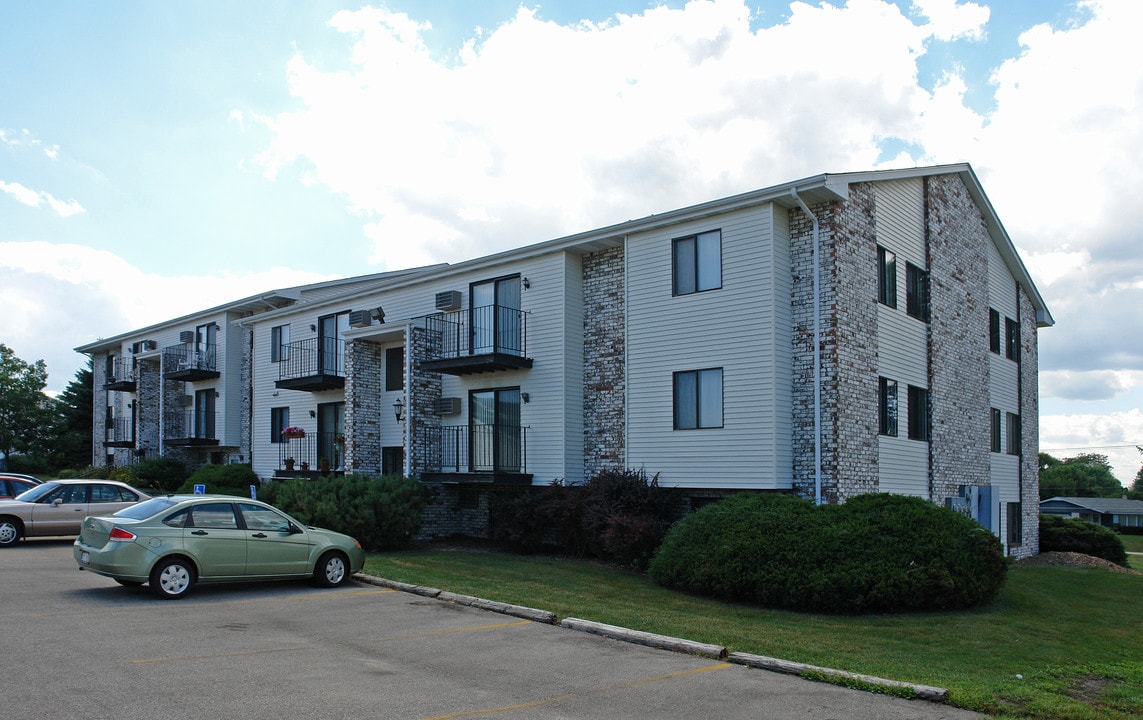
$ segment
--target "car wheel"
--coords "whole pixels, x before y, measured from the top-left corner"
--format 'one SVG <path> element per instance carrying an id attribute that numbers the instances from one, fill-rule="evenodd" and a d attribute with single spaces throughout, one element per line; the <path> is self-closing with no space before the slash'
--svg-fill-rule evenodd
<path id="1" fill-rule="evenodd" d="M 14 544 L 22 537 L 22 526 L 13 518 L 6 517 L 0 519 L 0 547 L 6 547 Z"/>
<path id="2" fill-rule="evenodd" d="M 190 562 L 182 558 L 175 557 L 165 559 L 158 563 L 153 569 L 150 576 L 150 589 L 158 597 L 164 599 L 177 599 L 183 597 L 189 592 L 195 581 L 195 571 Z"/>
<path id="3" fill-rule="evenodd" d="M 314 577 L 317 584 L 323 587 L 336 587 L 342 585 L 348 578 L 350 574 L 348 559 L 344 554 L 336 551 L 331 551 L 322 555 L 315 566 Z"/>

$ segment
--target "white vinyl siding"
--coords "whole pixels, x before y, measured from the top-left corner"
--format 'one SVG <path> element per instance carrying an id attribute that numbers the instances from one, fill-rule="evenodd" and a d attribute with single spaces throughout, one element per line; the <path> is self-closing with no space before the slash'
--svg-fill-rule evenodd
<path id="1" fill-rule="evenodd" d="M 694 488 L 789 488 L 792 482 L 791 425 L 792 412 L 790 358 L 791 340 L 789 242 L 785 209 L 767 205 L 629 237 L 627 244 L 628 286 L 628 466 L 661 473 L 660 482 L 667 486 Z M 723 368 L 723 420 L 721 428 L 676 431 L 673 427 L 672 401 L 674 372 L 714 367 Z M 721 229 L 722 284 L 720 289 L 680 296 L 672 296 L 672 239 Z"/>
<path id="2" fill-rule="evenodd" d="M 925 268 L 923 185 L 918 179 L 876 183 L 875 197 L 877 244 L 896 255 L 897 283 L 899 300 L 896 309 L 877 303 L 878 375 L 896 381 L 898 390 L 898 436 L 879 436 L 879 491 L 929 497 L 929 443 L 908 439 L 909 415 L 908 386 L 928 388 L 927 327 L 907 314 L 904 299 L 906 263 Z"/>

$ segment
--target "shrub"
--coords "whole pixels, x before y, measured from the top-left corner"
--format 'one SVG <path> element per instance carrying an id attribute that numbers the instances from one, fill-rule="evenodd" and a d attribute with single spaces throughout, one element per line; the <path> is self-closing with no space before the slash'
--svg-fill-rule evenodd
<path id="1" fill-rule="evenodd" d="M 518 493 L 495 496 L 491 509 L 492 538 L 516 550 L 526 552 L 554 549 L 580 556 L 589 556 L 629 565 L 644 566 L 675 517 L 675 509 L 669 492 L 659 486 L 657 476 L 648 477 L 643 470 L 605 470 L 582 485 L 552 484 L 546 487 L 526 489 Z"/>
<path id="2" fill-rule="evenodd" d="M 187 477 L 187 469 L 185 463 L 173 458 L 159 457 L 140 461 L 129 467 L 133 478 L 133 484 L 141 488 L 164 493 L 174 492 L 183 484 Z"/>
<path id="3" fill-rule="evenodd" d="M 1111 530 L 1089 521 L 1067 518 L 1055 515 L 1040 515 L 1040 552 L 1076 552 L 1101 558 L 1125 567 L 1127 566 L 1127 555 L 1121 539 Z"/>
<path id="4" fill-rule="evenodd" d="M 195 484 L 205 485 L 206 492 L 210 494 L 220 494 L 250 497 L 250 486 L 259 484 L 259 479 L 249 464 L 230 464 L 226 465 L 208 464 L 200 467 L 174 491 L 181 494 L 193 492 Z"/>
<path id="5" fill-rule="evenodd" d="M 357 474 L 350 474 L 343 477 L 324 477 L 313 480 L 297 478 L 267 486 L 262 497 L 307 524 L 326 528 L 355 537 L 366 550 L 375 551 L 407 547 L 420 529 L 424 511 L 431 499 L 431 490 L 417 481 L 399 476 L 385 476 L 374 478 Z"/>
<path id="6" fill-rule="evenodd" d="M 860 496 L 842 505 L 820 506 L 786 495 L 738 494 L 697 511 L 672 527 L 648 567 L 652 579 L 661 585 L 698 594 L 774 607 L 846 614 L 964 608 L 982 604 L 993 598 L 1003 584 L 1007 568 L 999 540 L 976 522 L 919 498 L 880 494 Z"/>

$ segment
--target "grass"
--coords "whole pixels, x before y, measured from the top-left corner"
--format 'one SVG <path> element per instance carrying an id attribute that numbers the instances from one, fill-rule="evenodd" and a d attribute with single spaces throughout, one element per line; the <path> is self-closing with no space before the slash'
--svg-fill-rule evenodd
<path id="1" fill-rule="evenodd" d="M 691 596 L 657 587 L 644 575 L 586 561 L 540 556 L 521 556 L 471 549 L 432 548 L 371 555 L 364 571 L 373 575 L 555 612 L 559 618 L 574 617 L 726 646 L 731 651 L 742 651 L 882 677 L 949 688 L 951 704 L 998 717 L 1125 720 L 1143 716 L 1143 651 L 1138 640 L 1143 630 L 1143 576 L 1087 568 L 1013 567 L 1001 595 L 990 605 L 976 611 L 851 617 L 818 615 L 762 609 Z"/>

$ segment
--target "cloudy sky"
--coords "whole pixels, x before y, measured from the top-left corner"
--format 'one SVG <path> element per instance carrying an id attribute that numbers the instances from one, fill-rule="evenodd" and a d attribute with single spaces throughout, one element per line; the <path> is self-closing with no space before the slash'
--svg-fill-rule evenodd
<path id="1" fill-rule="evenodd" d="M 47 360 L 51 390 L 61 390 L 85 361 L 72 347 L 270 288 L 440 261 L 453 262 L 810 175 L 964 161 L 972 163 L 1058 322 L 1040 333 L 1042 448 L 1062 458 L 1087 451 L 1108 454 L 1120 479 L 1129 484 L 1143 461 L 1143 358 L 1143 3 L 1136 0 L 834 0 L 806 3 L 783 0 L 551 0 L 392 0 L 369 6 L 332 0 L 121 0 L 111 3 L 43 0 L 0 3 L 0 339 L 26 360 Z"/>

